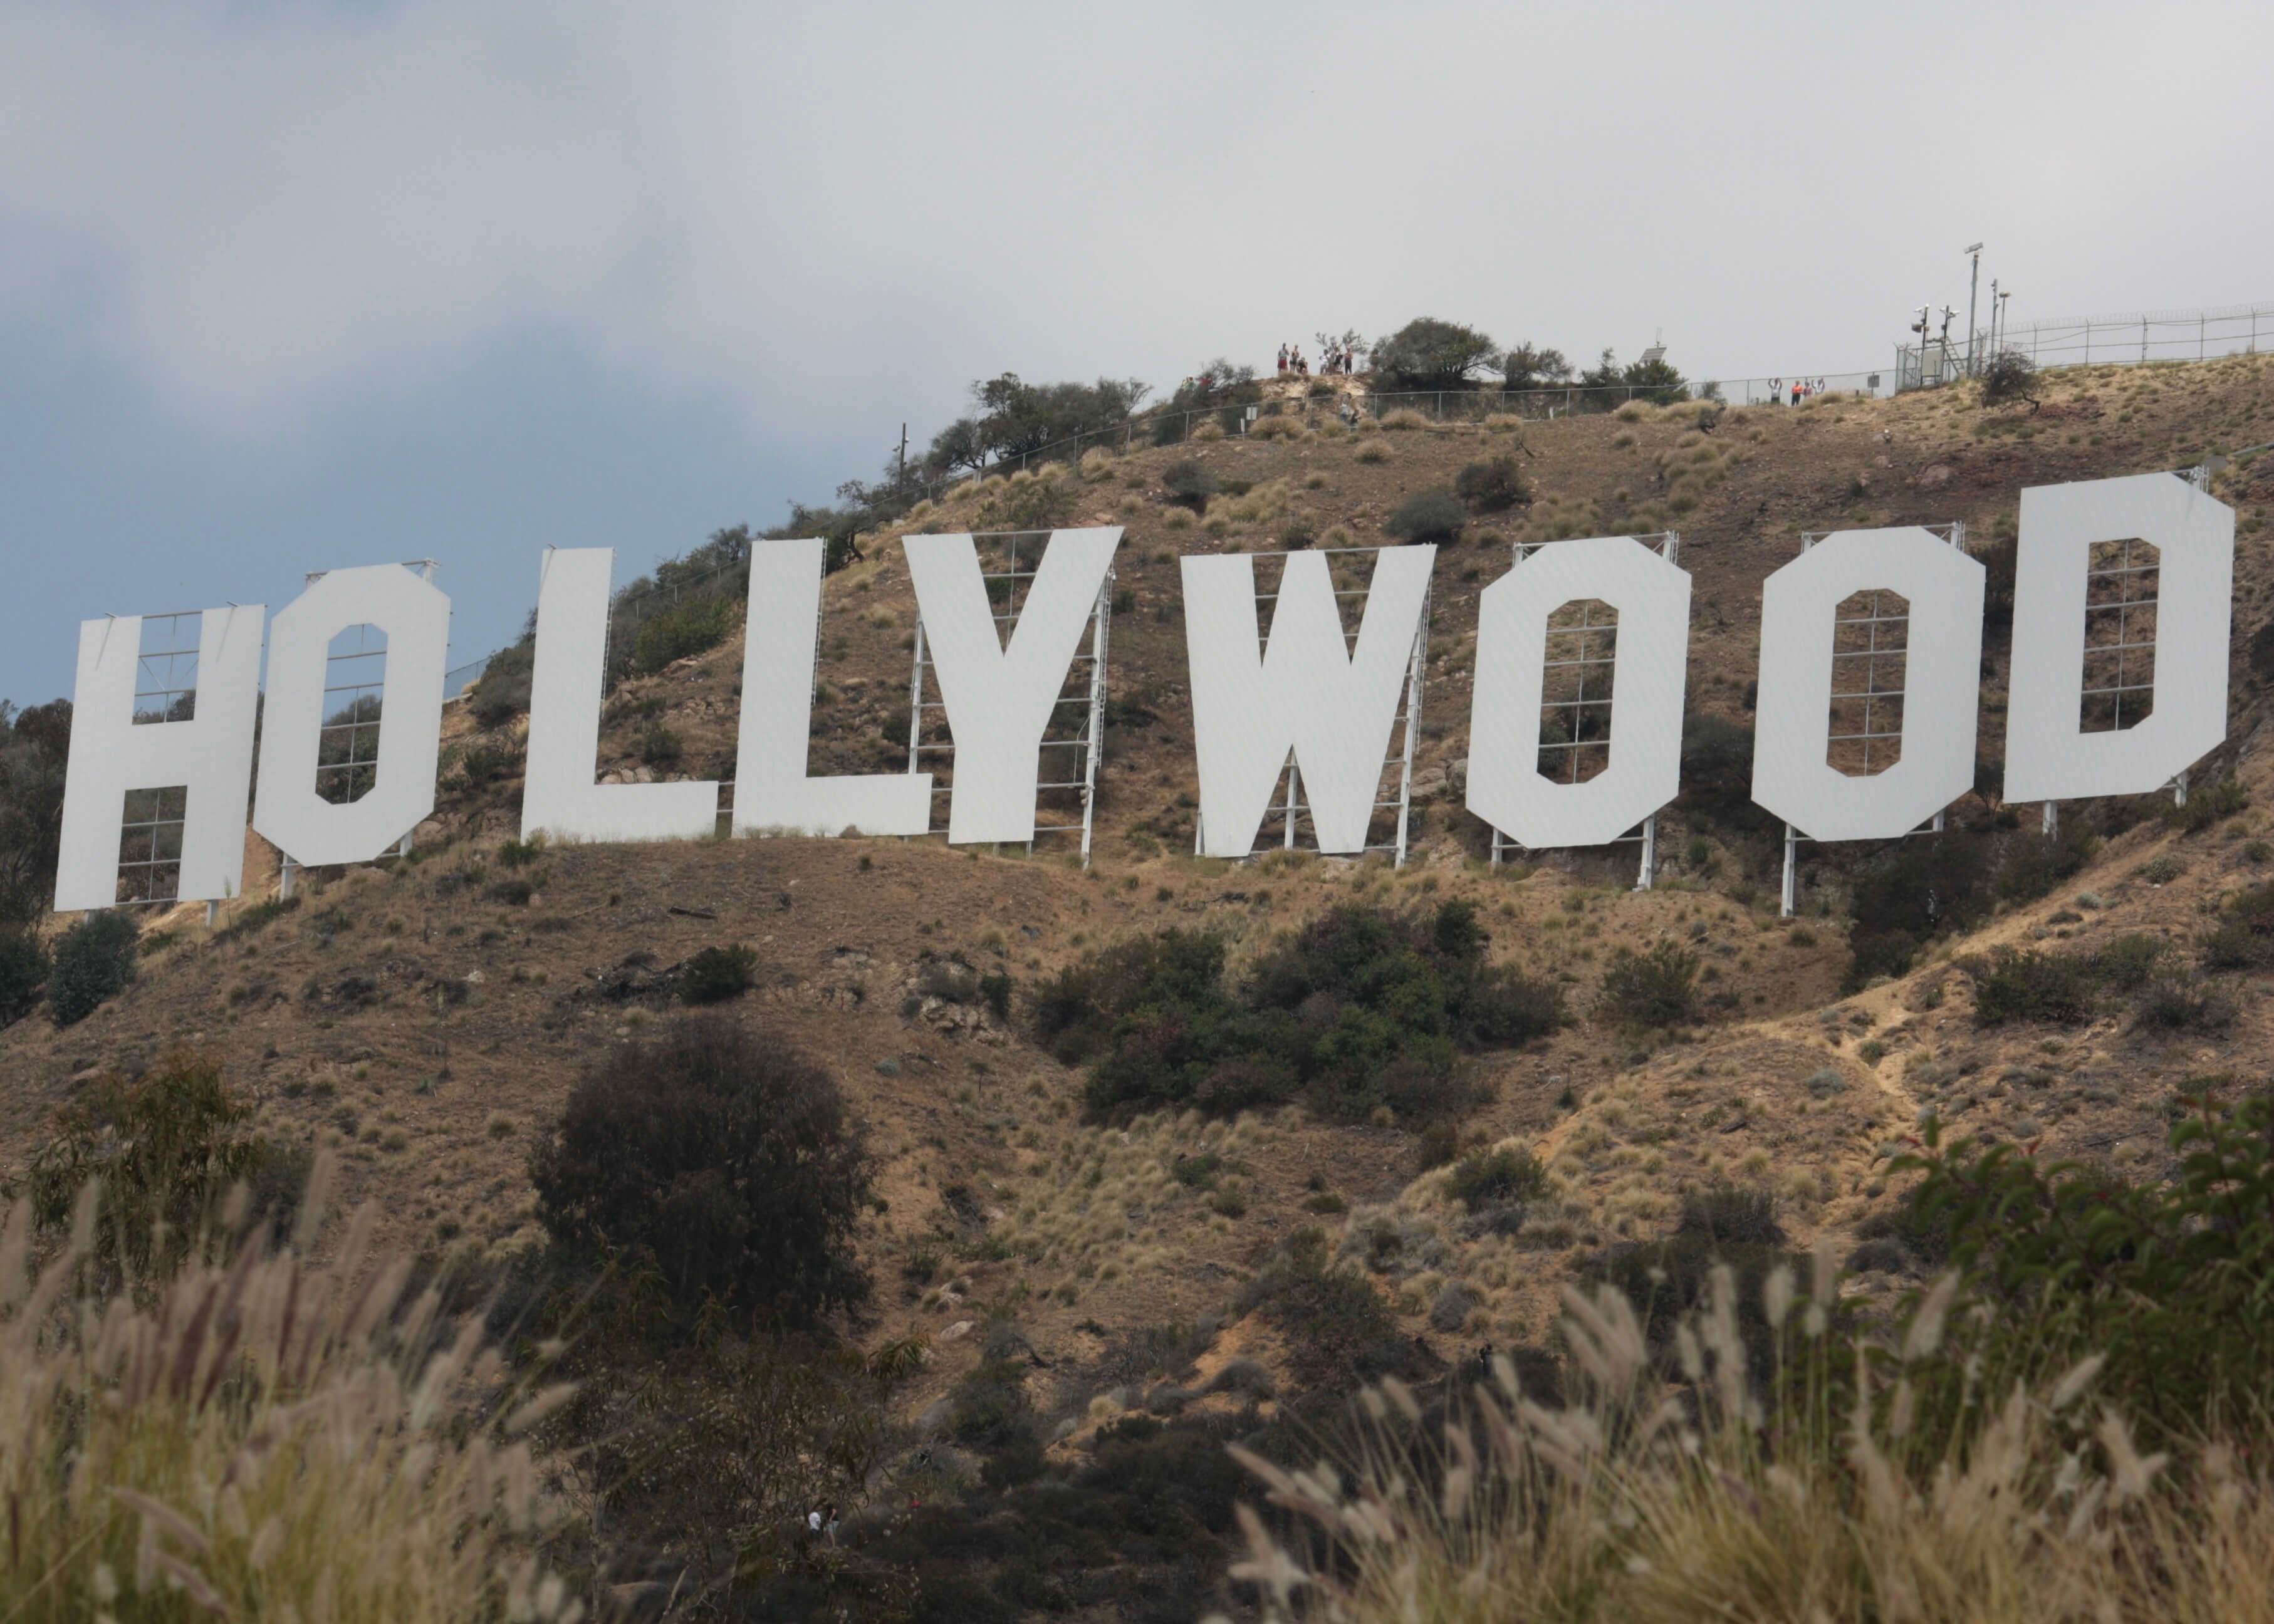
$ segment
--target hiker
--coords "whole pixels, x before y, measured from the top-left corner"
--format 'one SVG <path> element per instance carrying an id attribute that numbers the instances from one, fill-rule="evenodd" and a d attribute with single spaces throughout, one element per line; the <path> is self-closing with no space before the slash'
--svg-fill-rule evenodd
<path id="1" fill-rule="evenodd" d="M 1493 1349 L 1488 1341 L 1480 1345 L 1477 1355 L 1478 1375 L 1480 1380 L 1489 1380 L 1492 1375 Z"/>
<path id="2" fill-rule="evenodd" d="M 1276 363 L 1278 374 L 1284 377 L 1289 368 L 1289 357 L 1288 346 L 1284 343 L 1279 348 Z"/>
<path id="3" fill-rule="evenodd" d="M 809 1512 L 806 1521 L 809 1544 L 817 1544 L 822 1536 L 824 1522 L 823 1513 L 818 1507 Z"/>
<path id="4" fill-rule="evenodd" d="M 1803 399 L 1803 385 L 1798 380 L 1795 380 L 1791 387 L 1791 405 L 1796 408 Z"/>
<path id="5" fill-rule="evenodd" d="M 824 1531 L 829 1543 L 832 1547 L 837 1545 L 840 1525 L 839 1508 L 832 1502 L 827 1507 L 823 1524 Z"/>

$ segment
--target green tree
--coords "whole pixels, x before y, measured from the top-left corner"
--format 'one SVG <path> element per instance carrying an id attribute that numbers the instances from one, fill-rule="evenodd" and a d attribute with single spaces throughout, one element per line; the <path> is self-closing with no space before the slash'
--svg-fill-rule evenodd
<path id="1" fill-rule="evenodd" d="M 129 912 L 115 910 L 93 912 L 66 931 L 56 944 L 48 981 L 49 1004 L 57 1026 L 72 1025 L 89 1015 L 103 1002 L 122 991 L 136 979 L 139 924 Z"/>
<path id="2" fill-rule="evenodd" d="M 1389 337 L 1377 340 L 1373 349 L 1373 365 L 1378 387 L 1394 390 L 1450 390 L 1466 387 L 1472 376 L 1491 366 L 1501 355 L 1490 336 L 1473 327 L 1426 316 L 1411 321 Z"/>
<path id="3" fill-rule="evenodd" d="M 1568 381 L 1574 375 L 1571 365 L 1558 349 L 1535 346 L 1527 341 L 1507 352 L 1501 362 L 1505 388 L 1514 391 L 1552 386 Z"/>

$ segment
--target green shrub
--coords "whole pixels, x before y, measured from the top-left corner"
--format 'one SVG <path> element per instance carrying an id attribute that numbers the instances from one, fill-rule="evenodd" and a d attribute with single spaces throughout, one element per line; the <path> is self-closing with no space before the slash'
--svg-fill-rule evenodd
<path id="1" fill-rule="evenodd" d="M 1969 1139 L 1942 1149 L 1936 1124 L 1928 1124 L 1922 1154 L 1896 1159 L 1892 1170 L 1924 1174 L 1911 1198 L 1915 1226 L 1947 1233 L 1950 1256 L 1988 1317 L 1952 1316 L 1962 1337 L 1950 1362 L 1974 1392 L 2004 1391 L 2023 1366 L 2042 1372 L 2092 1353 L 2108 1360 L 2100 1389 L 2123 1394 L 2133 1418 L 2192 1437 L 2274 1399 L 2274 1296 L 2264 1289 L 2269 1258 L 2274 1258 L 2274 1104 L 2263 1090 L 2236 1101 L 2224 1096 L 2229 1079 L 2193 1079 L 2182 1090 L 2185 1112 L 2169 1134 L 2174 1168 L 2167 1181 L 2136 1187 L 2101 1167 L 2038 1161 L 2006 1144 L 1985 1148 Z"/>
<path id="2" fill-rule="evenodd" d="M 2231 773 L 2213 783 L 2191 788 L 2184 806 L 2166 801 L 2159 809 L 2158 816 L 2166 823 L 2189 832 L 2198 832 L 2248 808 L 2250 803 L 2248 793 L 2239 779 Z"/>
<path id="3" fill-rule="evenodd" d="M 495 728 L 526 712 L 530 705 L 534 658 L 534 641 L 532 637 L 494 653 L 472 687 L 468 702 L 476 721 L 482 728 Z"/>
<path id="4" fill-rule="evenodd" d="M 1976 1020 L 1984 1026 L 2016 1019 L 2073 1024 L 2090 1018 L 2099 977 L 2093 961 L 2084 955 L 2000 948 L 1976 971 Z"/>
<path id="5" fill-rule="evenodd" d="M 742 996 L 753 983 L 758 959 L 754 949 L 744 944 L 709 945 L 690 955 L 680 969 L 679 989 L 683 999 L 689 1004 L 701 1004 L 721 1002 Z"/>
<path id="6" fill-rule="evenodd" d="M 1431 911 L 1404 914 L 1353 905 L 1327 911 L 1259 957 L 1238 989 L 1225 985 L 1223 942 L 1209 933 L 1171 930 L 1118 944 L 1065 970 L 1040 988 L 1033 1010 L 1038 1035 L 1065 1064 L 1091 1063 L 1087 1097 L 1092 1112 L 1108 1116 L 1175 1104 L 1224 1114 L 1301 1096 L 1327 1115 L 1362 1118 L 1384 1104 L 1405 1120 L 1423 1121 L 1463 1109 L 1468 1099 L 1455 1066 L 1462 1051 L 1515 1046 L 1551 1031 L 1564 1019 L 1560 989 L 1486 960 L 1487 936 L 1470 903 L 1451 900 Z"/>
<path id="7" fill-rule="evenodd" d="M 2033 394 L 2037 375 L 2036 363 L 2025 352 L 2008 349 L 1990 358 L 1983 369 L 1981 402 L 1986 407 L 2026 400 L 2035 410 L 2037 403 Z"/>
<path id="8" fill-rule="evenodd" d="M 2162 940 L 2140 933 L 2127 933 L 2112 938 L 2094 954 L 2094 966 L 2100 979 L 2112 987 L 2127 991 L 2147 982 L 2167 948 Z"/>
<path id="9" fill-rule="evenodd" d="M 35 1009 L 49 974 L 49 954 L 42 940 L 32 931 L 0 929 L 0 1027 L 11 1024 Z"/>
<path id="10" fill-rule="evenodd" d="M 651 766 L 667 767 L 678 762 L 683 755 L 683 741 L 675 731 L 659 722 L 650 725 L 642 733 L 638 748 L 641 761 Z"/>
<path id="11" fill-rule="evenodd" d="M 2135 1008 L 2140 1026 L 2171 1030 L 2221 1031 L 2232 1025 L 2237 1012 L 2233 1004 L 2219 989 L 2193 976 L 2165 974 L 2149 983 Z"/>
<path id="12" fill-rule="evenodd" d="M 1011 1011 L 1014 985 L 1013 977 L 1006 972 L 998 971 L 981 975 L 977 989 L 980 996 L 992 1014 L 999 1020 L 1007 1020 Z"/>
<path id="13" fill-rule="evenodd" d="M 1417 492 L 1400 504 L 1382 524 L 1385 534 L 1407 544 L 1435 543 L 1450 544 L 1458 540 L 1468 514 L 1461 500 L 1443 486 L 1432 486 Z"/>
<path id="14" fill-rule="evenodd" d="M 833 1308 L 862 1301 L 870 1289 L 853 1250 L 856 1227 L 870 1199 L 871 1163 L 861 1131 L 831 1076 L 785 1041 L 712 1015 L 680 1022 L 653 1040 L 611 1049 L 572 1090 L 559 1123 L 531 1159 L 540 1223 L 570 1256 L 617 1255 L 647 1261 L 683 1312 L 715 1299 L 754 1323 L 801 1325 Z"/>
<path id="15" fill-rule="evenodd" d="M 1475 511 L 1482 513 L 1500 512 L 1531 502 L 1532 493 L 1516 458 L 1509 454 L 1465 465 L 1457 475 L 1453 488 L 1455 494 Z"/>
<path id="16" fill-rule="evenodd" d="M 2017 903 L 2032 901 L 2047 895 L 2082 869 L 2099 848 L 2099 837 L 2082 818 L 2071 818 L 2062 823 L 2055 835 L 2026 834 L 2014 838 L 1999 869 L 1993 888 L 1998 897 Z"/>
<path id="17" fill-rule="evenodd" d="M 1297 1229 L 1283 1249 L 1235 1296 L 1235 1307 L 1242 1313 L 1257 1312 L 1286 1333 L 1289 1372 L 1304 1387 L 1344 1388 L 1382 1375 L 1404 1373 L 1412 1360 L 1411 1351 L 1379 1294 L 1364 1278 L 1329 1267 L 1329 1246 L 1325 1234 L 1314 1226 Z"/>
<path id="18" fill-rule="evenodd" d="M 1983 842 L 1954 833 L 1902 842 L 1866 861 L 1853 887 L 1849 943 L 1852 960 L 1843 985 L 1849 993 L 1858 991 L 1877 975 L 1899 976 L 1909 971 L 1922 946 L 1939 935 L 1972 927 L 1989 914 L 1988 868 Z"/>
<path id="19" fill-rule="evenodd" d="M 137 975 L 139 923 L 129 912 L 118 910 L 93 912 L 65 931 L 56 945 L 47 981 L 47 996 L 53 1019 L 58 1026 L 74 1025 L 130 985 Z"/>
<path id="20" fill-rule="evenodd" d="M 1163 485 L 1176 503 L 1190 508 L 1196 513 L 1204 513 L 1209 498 L 1219 489 L 1216 477 L 1202 463 L 1186 459 L 1171 464 L 1163 473 Z"/>
<path id="21" fill-rule="evenodd" d="M 231 943 L 259 933 L 276 919 L 300 907 L 303 898 L 297 895 L 290 898 L 268 898 L 245 907 L 229 923 L 215 931 L 211 939 L 215 944 Z"/>
<path id="22" fill-rule="evenodd" d="M 734 601 L 724 596 L 704 596 L 689 599 L 641 623 L 631 644 L 629 665 L 634 675 L 652 675 L 678 660 L 706 651 L 722 643 L 733 630 L 735 620 Z"/>
<path id="23" fill-rule="evenodd" d="M 52 1232 L 70 1226 L 81 1189 L 91 1179 L 100 1181 L 95 1259 L 106 1282 L 146 1281 L 169 1274 L 187 1259 L 222 1218 L 224 1197 L 241 1184 L 252 1198 L 244 1216 L 282 1225 L 297 1208 L 309 1162 L 305 1148 L 284 1150 L 250 1129 L 254 1110 L 226 1086 L 220 1061 L 213 1056 L 177 1049 L 137 1079 L 106 1074 L 57 1111 L 56 1135 L 34 1154 L 27 1181 L 35 1222 Z"/>
<path id="24" fill-rule="evenodd" d="M 1670 940 L 1661 940 L 1640 954 L 1623 945 L 1611 954 L 1603 978 L 1601 1008 L 1621 1023 L 1654 1027 L 1675 1025 L 1691 1019 L 1700 957 Z"/>
<path id="25" fill-rule="evenodd" d="M 2203 963 L 2212 968 L 2252 969 L 2274 966 L 2274 881 L 2255 884 L 2222 903 L 2217 922 L 2201 943 Z"/>
<path id="26" fill-rule="evenodd" d="M 1547 1192 L 1547 1170 L 1526 1149 L 1512 1147 L 1492 1151 L 1474 1150 L 1456 1165 L 1446 1184 L 1447 1193 L 1472 1210 L 1494 1204 L 1520 1204 L 1536 1200 Z"/>

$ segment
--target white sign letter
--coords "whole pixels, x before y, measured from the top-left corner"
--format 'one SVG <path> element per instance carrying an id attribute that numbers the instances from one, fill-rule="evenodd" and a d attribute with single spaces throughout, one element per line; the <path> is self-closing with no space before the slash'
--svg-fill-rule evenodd
<path id="1" fill-rule="evenodd" d="M 599 841 L 642 841 L 704 838 L 715 832 L 718 797 L 716 782 L 604 786 L 594 783 L 603 689 L 613 548 L 549 550 L 542 568 L 531 691 L 522 825 L 524 838 L 542 831 L 557 838 Z"/>
<path id="2" fill-rule="evenodd" d="M 1466 805 L 1467 808 L 1528 848 L 1586 846 L 1613 842 L 1678 794 L 1691 579 L 1687 573 L 1630 538 L 1560 541 L 1539 549 L 1486 590 L 1480 603 Z M 1543 693 L 1552 614 L 1568 603 L 1599 599 L 1618 612 L 1607 768 L 1585 782 L 1557 783 L 1539 771 Z"/>
<path id="3" fill-rule="evenodd" d="M 2054 801 L 2154 791 L 2216 747 L 2225 737 L 2234 511 L 2172 473 L 2153 474 L 2026 489 L 2022 492 L 2004 793 L 2008 801 Z M 2130 540 L 2157 550 L 2151 691 L 2107 695 L 2125 708 L 2145 696 L 2153 710 L 2135 725 L 2106 731 L 2082 731 L 2088 634 L 2094 648 L 2139 641 L 2144 613 L 2129 605 L 2137 578 L 2112 560 L 2106 610 L 2087 603 L 2095 544 Z M 2115 656 L 2096 661 L 2095 688 L 2118 682 L 2116 672 L 2145 673 L 2150 662 L 2135 648 Z M 2147 562 L 2145 549 L 2135 548 L 2134 566 Z"/>
<path id="4" fill-rule="evenodd" d="M 1972 788 L 1985 571 L 1982 565 L 1921 527 L 1834 532 L 1778 570 L 1765 584 L 1752 799 L 1816 841 L 1900 838 Z M 1846 598 L 1877 590 L 1908 599 L 1899 761 L 1869 776 L 1849 776 L 1827 760 L 1834 689 L 1835 611 Z M 1842 695 L 1869 679 L 1862 670 L 1838 678 Z"/>
<path id="5" fill-rule="evenodd" d="M 1327 557 L 1309 551 L 1287 554 L 1266 649 L 1259 650 L 1253 560 L 1249 554 L 1187 555 L 1181 559 L 1204 855 L 1240 858 L 1249 853 L 1291 747 L 1321 853 L 1356 853 L 1364 848 L 1408 666 L 1420 628 L 1435 548 L 1426 545 L 1379 550 L 1354 651 L 1346 643 Z"/>
<path id="6" fill-rule="evenodd" d="M 264 605 L 205 610 L 200 617 L 192 719 L 135 723 L 143 618 L 125 617 L 82 622 L 63 812 L 56 898 L 57 911 L 108 908 L 119 900 L 123 813 L 128 794 L 138 790 L 184 788 L 180 823 L 142 838 L 163 842 L 155 853 L 162 861 L 179 838 L 178 900 L 208 900 L 237 896 L 242 885 L 246 804 L 251 781 Z"/>
<path id="7" fill-rule="evenodd" d="M 948 838 L 952 844 L 1029 840 L 1034 835 L 1041 741 L 1123 531 L 1118 527 L 1054 530 L 1020 607 L 1009 647 L 1003 647 L 971 534 L 905 537 L 903 545 L 955 747 Z"/>
<path id="8" fill-rule="evenodd" d="M 280 613 L 271 624 L 267 689 L 253 823 L 257 831 L 304 867 L 359 862 L 381 854 L 433 810 L 450 609 L 446 595 L 398 564 L 330 571 Z M 349 719 L 328 689 L 331 640 L 347 628 L 368 624 L 386 634 L 384 700 L 379 717 L 380 753 L 372 788 L 354 801 L 337 804 L 317 793 L 322 730 Z"/>
<path id="9" fill-rule="evenodd" d="M 751 549 L 734 829 L 738 836 L 773 831 L 834 837 L 851 828 L 867 835 L 922 835 L 929 830 L 931 778 L 928 772 L 808 778 L 809 733 L 826 544 L 816 539 L 757 541 Z"/>

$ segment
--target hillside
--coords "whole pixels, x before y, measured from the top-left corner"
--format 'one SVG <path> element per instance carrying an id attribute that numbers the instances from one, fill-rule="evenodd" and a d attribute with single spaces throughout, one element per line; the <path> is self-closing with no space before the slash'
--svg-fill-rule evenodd
<path id="1" fill-rule="evenodd" d="M 651 976 L 708 944 L 749 943 L 761 971 L 734 1016 L 783 1031 L 836 1071 L 886 1166 L 862 1246 L 880 1288 L 870 1342 L 922 1330 L 934 1352 L 907 1406 L 917 1417 L 979 1358 L 977 1327 L 1009 1314 L 1043 1356 L 1029 1390 L 1072 1439 L 1142 1400 L 1100 1359 L 1134 1329 L 1225 1313 L 1235 1288 L 1306 1223 L 1366 1268 L 1431 1359 L 1546 1342 L 1560 1287 L 1623 1244 L 1665 1234 L 1683 1193 L 1726 1183 L 1773 1190 L 1794 1244 L 1833 1236 L 1845 1254 L 1886 1202 L 1885 1155 L 1931 1110 L 1956 1128 L 2155 1171 L 2173 1092 L 2190 1077 L 2251 1071 L 2274 1036 L 2273 980 L 2254 972 L 2209 978 L 2220 1016 L 2154 1026 L 2113 998 L 2074 1022 L 1977 1021 L 1977 957 L 2003 947 L 2080 950 L 2140 934 L 2182 964 L 2224 896 L 2274 875 L 2265 693 L 2245 657 L 2267 614 L 2274 458 L 2228 470 L 2218 492 L 2239 509 L 2233 728 L 2199 785 L 2233 771 L 2248 804 L 2199 829 L 2163 821 L 2149 798 L 2107 812 L 2098 850 L 2045 895 L 1997 906 L 1902 974 L 1841 997 L 1860 852 L 1811 848 L 1800 921 L 1775 918 L 1775 844 L 1759 821 L 1694 793 L 1660 821 L 1659 889 L 1633 893 L 1631 847 L 1488 868 L 1484 829 L 1458 807 L 1477 599 L 1522 539 L 1677 529 L 1696 588 L 1689 680 L 1692 710 L 1746 726 L 1762 583 L 1812 530 L 1962 520 L 1978 545 L 2009 534 L 2022 485 L 2168 468 L 2274 438 L 2274 364 L 2261 358 L 2058 374 L 2037 412 L 1985 413 L 1961 392 L 1728 411 L 1706 432 L 1687 408 L 1525 424 L 1342 430 L 1320 402 L 1288 432 L 1089 456 L 1078 470 L 977 484 L 907 521 L 909 531 L 989 530 L 1032 521 L 1124 524 L 1096 861 L 1085 871 L 1047 838 L 1031 856 L 910 842 L 761 841 L 551 850 L 508 868 L 498 848 L 516 830 L 514 724 L 484 736 L 460 704 L 445 728 L 453 789 L 408 862 L 312 876 L 298 907 L 266 919 L 237 904 L 211 939 L 196 908 L 158 921 L 139 983 L 78 1027 L 28 1019 L 0 1034 L 0 1164 L 19 1165 L 81 1080 L 184 1041 L 215 1049 L 273 1132 L 343 1147 L 350 1199 L 380 1202 L 383 1233 L 410 1248 L 501 1259 L 539 1245 L 524 1159 L 594 1050 L 677 1016 Z M 1034 1043 L 1026 1016 L 1033 987 L 1095 947 L 1175 924 L 1221 931 L 1237 960 L 1335 902 L 1429 903 L 1472 899 L 1500 959 L 1562 981 L 1579 1020 L 1547 1041 L 1469 1061 L 1490 1098 L 1459 1126 L 1463 1145 L 1519 1141 L 1548 1165 L 1551 1193 L 1507 1234 L 1470 1217 L 1421 1167 L 1411 1124 L 1335 1124 L 1290 1107 L 1228 1123 L 1161 1116 L 1110 1126 L 1083 1119 L 1081 1076 Z M 1400 500 L 1506 451 L 1536 488 L 1530 505 L 1475 520 L 1437 560 L 1415 850 L 1405 868 L 1294 854 L 1233 866 L 1191 858 L 1193 786 L 1176 559 L 1193 550 L 1270 550 L 1296 526 L 1324 545 L 1374 544 Z M 890 538 L 863 538 L 865 557 L 828 580 L 815 771 L 894 771 L 904 765 L 912 594 Z M 737 639 L 612 694 L 602 770 L 648 776 L 732 777 Z M 1696 1018 L 1651 1032 L 1589 1018 L 1611 953 L 1669 939 L 1702 958 Z M 1281 1337 L 1254 1317 L 1228 1323 L 1186 1385 L 1242 1357 L 1284 1372 Z M 1163 471 L 1188 458 L 1243 488 L 1196 515 L 1166 500 Z M 2001 754 L 2005 654 L 1999 639 L 1984 661 L 1981 755 Z M 1013 978 L 1008 1019 L 960 987 L 955 960 Z M 1954 814 L 1992 844 L 2019 837 L 1988 794 Z M 1906 1259 L 1882 1250 L 1864 1289 L 1905 1284 Z M 477 788 L 463 763 L 478 747 L 508 766 Z M 1180 1180 L 1177 1161 L 1214 1152 L 1220 1173 Z"/>

